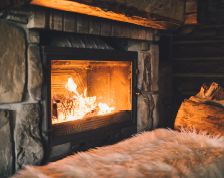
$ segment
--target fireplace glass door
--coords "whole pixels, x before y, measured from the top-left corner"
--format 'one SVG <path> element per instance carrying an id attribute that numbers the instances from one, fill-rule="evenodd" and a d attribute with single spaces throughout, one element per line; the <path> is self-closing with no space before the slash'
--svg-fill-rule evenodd
<path id="1" fill-rule="evenodd" d="M 132 101 L 132 61 L 101 61 L 93 60 L 89 61 L 83 60 L 51 60 L 51 116 L 53 129 L 57 130 L 55 136 L 65 135 L 85 131 L 102 127 L 115 123 L 125 122 L 131 119 Z"/>

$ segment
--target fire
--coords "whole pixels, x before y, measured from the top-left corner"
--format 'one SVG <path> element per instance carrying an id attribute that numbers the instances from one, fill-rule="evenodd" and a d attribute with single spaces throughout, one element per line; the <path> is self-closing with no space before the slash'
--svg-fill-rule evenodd
<path id="1" fill-rule="evenodd" d="M 108 114 L 106 113 L 111 113 L 112 110 L 114 110 L 114 107 L 112 107 L 110 108 L 107 104 L 103 103 L 99 103 L 98 105 L 100 109 L 99 113 L 97 114 L 99 115 Z"/>
<path id="2" fill-rule="evenodd" d="M 72 78 L 69 78 L 67 83 L 65 86 L 66 89 L 72 93 L 72 96 L 67 98 L 69 99 L 60 103 L 57 103 L 57 118 L 53 118 L 52 122 L 53 124 L 57 123 L 64 122 L 81 119 L 88 117 L 99 115 L 107 114 L 112 112 L 115 108 L 113 107 L 109 107 L 107 104 L 103 103 L 97 103 L 96 100 L 96 96 L 90 97 L 86 97 L 87 89 L 84 90 L 83 94 L 79 94 L 77 90 L 77 86 L 74 82 Z"/>

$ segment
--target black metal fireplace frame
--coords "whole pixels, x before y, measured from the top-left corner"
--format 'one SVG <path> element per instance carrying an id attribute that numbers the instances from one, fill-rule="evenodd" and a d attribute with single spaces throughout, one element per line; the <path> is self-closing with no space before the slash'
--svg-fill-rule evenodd
<path id="1" fill-rule="evenodd" d="M 42 50 L 44 61 L 44 94 L 43 98 L 45 98 L 43 102 L 43 114 L 46 115 L 42 118 L 46 119 L 46 126 L 45 126 L 49 144 L 52 146 L 63 144 L 69 142 L 71 143 L 71 147 L 74 146 L 76 141 L 81 139 L 90 137 L 90 139 L 94 139 L 94 135 L 108 135 L 105 133 L 111 133 L 116 136 L 121 138 L 120 140 L 133 134 L 137 132 L 137 97 L 135 93 L 137 86 L 137 60 L 138 54 L 137 52 L 121 51 L 112 50 L 92 49 L 84 49 L 65 47 L 55 47 L 43 46 Z M 105 127 L 99 128 L 93 130 L 82 132 L 77 133 L 60 137 L 53 137 L 52 134 L 51 111 L 51 86 L 50 88 L 51 80 L 51 60 L 80 60 L 87 60 L 89 61 L 92 60 L 97 59 L 97 61 L 132 61 L 132 103 L 131 120 L 127 122 L 115 124 L 110 125 Z"/>

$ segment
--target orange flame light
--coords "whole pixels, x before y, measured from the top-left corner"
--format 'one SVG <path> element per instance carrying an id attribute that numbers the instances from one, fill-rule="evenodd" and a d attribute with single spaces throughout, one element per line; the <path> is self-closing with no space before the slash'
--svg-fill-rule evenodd
<path id="1" fill-rule="evenodd" d="M 99 115 L 107 114 L 112 112 L 115 108 L 116 107 L 109 107 L 107 104 L 103 103 L 97 103 L 96 100 L 96 96 L 90 97 L 86 97 L 87 90 L 86 88 L 83 94 L 79 94 L 77 90 L 77 86 L 74 82 L 72 78 L 68 78 L 68 82 L 65 86 L 66 89 L 70 91 L 72 95 L 69 99 L 69 103 L 67 99 L 67 103 L 66 101 L 67 108 L 65 108 L 65 103 L 57 103 L 57 110 L 58 116 L 57 118 L 53 118 L 52 123 L 53 124 L 75 120 L 82 119 L 86 117 L 89 117 Z"/>

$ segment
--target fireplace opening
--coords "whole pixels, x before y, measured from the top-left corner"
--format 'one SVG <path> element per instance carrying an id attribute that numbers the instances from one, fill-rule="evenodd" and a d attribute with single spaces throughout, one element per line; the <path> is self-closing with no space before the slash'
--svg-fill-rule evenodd
<path id="1" fill-rule="evenodd" d="M 85 150 L 93 147 L 112 144 L 125 138 L 129 137 L 137 132 L 137 97 L 135 93 L 137 86 L 137 52 L 119 51 L 115 50 L 91 49 L 85 49 L 69 47 L 63 47 L 43 46 L 42 50 L 44 58 L 45 68 L 45 87 L 46 109 L 44 110 L 48 126 L 49 144 L 52 146 L 68 145 L 69 149 L 73 152 Z"/>
<path id="2" fill-rule="evenodd" d="M 132 81 L 132 61 L 101 61 L 93 60 L 89 61 L 73 60 L 51 60 L 51 101 L 52 99 L 51 108 L 51 115 L 53 132 L 54 136 L 65 135 L 103 127 L 112 124 L 127 121 L 131 119 Z"/>

